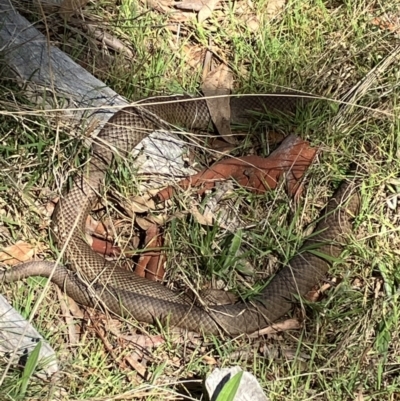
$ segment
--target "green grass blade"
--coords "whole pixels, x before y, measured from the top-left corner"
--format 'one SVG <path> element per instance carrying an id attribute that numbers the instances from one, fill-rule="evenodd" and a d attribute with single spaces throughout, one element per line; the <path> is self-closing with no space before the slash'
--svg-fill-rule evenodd
<path id="1" fill-rule="evenodd" d="M 29 382 L 31 378 L 34 373 L 38 363 L 40 351 L 41 349 L 42 343 L 40 340 L 28 357 L 27 360 L 21 379 L 20 389 L 19 394 L 22 398 L 25 395 Z"/>
<path id="2" fill-rule="evenodd" d="M 234 375 L 224 386 L 221 391 L 218 395 L 216 401 L 233 401 L 236 395 L 243 375 L 243 371 L 241 371 Z"/>

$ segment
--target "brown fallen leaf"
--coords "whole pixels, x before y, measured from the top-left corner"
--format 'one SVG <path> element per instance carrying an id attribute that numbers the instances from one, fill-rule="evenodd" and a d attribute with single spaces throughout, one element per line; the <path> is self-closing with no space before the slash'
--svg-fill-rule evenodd
<path id="1" fill-rule="evenodd" d="M 94 219 L 91 215 L 89 215 L 86 220 L 85 225 L 85 232 L 91 235 L 95 234 L 99 236 L 106 237 L 108 232 L 108 230 L 105 224 L 99 221 Z"/>
<path id="2" fill-rule="evenodd" d="M 193 11 L 197 12 L 201 10 L 203 6 L 207 4 L 209 0 L 183 0 L 175 5 L 175 8 L 182 10 Z"/>
<path id="3" fill-rule="evenodd" d="M 79 343 L 79 327 L 76 323 L 76 320 L 71 316 L 69 304 L 67 304 L 66 297 L 62 292 L 58 286 L 55 286 L 62 313 L 63 318 L 65 321 L 68 331 L 68 342 L 69 346 L 77 346 Z M 72 305 L 76 308 L 77 313 L 79 313 L 79 318 L 83 318 L 83 314 L 73 299 L 68 297 L 68 303 L 72 301 Z"/>
<path id="4" fill-rule="evenodd" d="M 286 1 L 287 0 L 268 0 L 266 8 L 266 13 L 269 19 L 272 19 L 278 16 L 278 15 L 283 9 L 285 5 Z"/>
<path id="5" fill-rule="evenodd" d="M 134 352 L 130 354 L 132 355 L 125 355 L 125 360 L 141 377 L 145 380 L 149 380 L 151 376 L 150 375 L 146 366 L 140 362 L 138 357 L 134 354 L 136 353 Z"/>
<path id="6" fill-rule="evenodd" d="M 59 200 L 59 197 L 57 197 L 55 198 L 50 200 L 45 206 L 46 213 L 48 217 L 52 216 L 54 211 L 55 207 Z"/>
<path id="7" fill-rule="evenodd" d="M 302 177 L 316 155 L 317 149 L 311 147 L 308 143 L 293 135 L 289 135 L 282 143 L 281 146 L 268 157 L 264 158 L 257 156 L 247 156 L 239 158 L 229 158 L 218 162 L 209 168 L 179 182 L 177 185 L 183 189 L 191 187 L 202 187 L 197 191 L 200 195 L 205 191 L 213 188 L 217 182 L 223 181 L 229 179 L 233 179 L 241 186 L 255 193 L 262 193 L 268 190 L 275 189 L 281 179 L 285 178 L 288 193 L 294 196 L 298 191 Z M 155 199 L 160 202 L 170 199 L 173 195 L 174 191 L 174 187 L 167 187 L 156 195 Z"/>
<path id="8" fill-rule="evenodd" d="M 203 6 L 200 10 L 198 14 L 198 20 L 201 24 L 203 22 L 211 16 L 213 12 L 220 0 L 208 0 Z"/>
<path id="9" fill-rule="evenodd" d="M 260 26 L 260 22 L 259 18 L 255 15 L 250 15 L 246 20 L 246 24 L 250 31 L 255 32 L 257 32 L 258 31 Z"/>
<path id="10" fill-rule="evenodd" d="M 217 68 L 207 74 L 203 81 L 201 88 L 203 93 L 205 96 L 208 108 L 213 122 L 217 130 L 224 140 L 231 144 L 235 142 L 231 132 L 230 123 L 231 115 L 230 100 L 229 96 L 223 97 L 219 97 L 222 95 L 229 95 L 233 84 L 233 75 L 230 69 L 225 64 L 220 64 Z"/>
<path id="11" fill-rule="evenodd" d="M 318 290 L 312 289 L 314 290 L 311 290 L 303 297 L 307 300 L 311 302 L 316 302 L 320 300 L 321 294 Z"/>
<path id="12" fill-rule="evenodd" d="M 123 339 L 148 350 L 150 350 L 160 346 L 161 345 L 165 344 L 165 340 L 163 339 L 161 335 L 152 335 L 154 336 L 146 335 L 141 334 L 143 335 L 135 334 L 137 335 L 123 336 L 122 337 Z"/>
<path id="13" fill-rule="evenodd" d="M 172 8 L 174 5 L 175 0 L 148 0 L 144 2 L 150 7 L 158 11 L 159 11 L 160 8 L 162 8 L 169 13 L 173 12 L 172 11 Z"/>
<path id="14" fill-rule="evenodd" d="M 199 224 L 204 225 L 213 226 L 215 223 L 215 216 L 211 214 L 205 215 L 200 212 L 197 206 L 198 205 L 192 204 L 190 208 L 190 212 L 191 214 Z"/>
<path id="15" fill-rule="evenodd" d="M 215 152 L 216 150 L 216 157 L 219 158 L 221 157 L 221 154 L 229 154 L 233 149 L 234 151 L 235 146 L 217 138 L 210 138 L 209 144 L 209 148 L 214 150 Z"/>
<path id="16" fill-rule="evenodd" d="M 202 358 L 202 361 L 206 363 L 208 365 L 209 365 L 213 366 L 218 364 L 217 360 L 212 356 L 206 355 L 205 354 Z"/>
<path id="17" fill-rule="evenodd" d="M 35 251 L 35 247 L 27 242 L 19 241 L 15 244 L 2 249 L 0 253 L 0 261 L 10 266 L 13 266 L 25 261 L 31 260 L 34 255 Z"/>
<path id="18" fill-rule="evenodd" d="M 389 31 L 396 34 L 400 34 L 400 15 L 384 13 L 386 14 L 382 16 L 374 18 L 371 22 L 374 25 L 379 27 L 380 29 Z"/>
<path id="19" fill-rule="evenodd" d="M 199 45 L 195 45 L 191 44 L 189 45 L 185 45 L 182 49 L 182 56 L 185 62 L 191 66 L 191 67 L 196 69 L 203 65 L 204 59 L 206 53 L 206 49 Z"/>
<path id="20" fill-rule="evenodd" d="M 138 213 L 145 213 L 149 211 L 151 209 L 152 211 L 155 207 L 155 205 L 153 200 L 148 193 L 145 195 L 140 195 L 133 197 L 130 202 L 129 207 L 126 208 L 129 215 L 131 217 Z"/>
<path id="21" fill-rule="evenodd" d="M 150 218 L 137 216 L 135 220 L 137 224 L 142 230 L 146 231 L 150 229 L 154 226 L 154 222 L 151 220 L 151 216 L 149 217 Z"/>

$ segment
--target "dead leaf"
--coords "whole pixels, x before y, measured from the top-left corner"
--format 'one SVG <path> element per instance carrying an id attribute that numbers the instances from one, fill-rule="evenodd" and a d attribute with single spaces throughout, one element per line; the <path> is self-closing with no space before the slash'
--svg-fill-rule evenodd
<path id="1" fill-rule="evenodd" d="M 138 359 L 133 352 L 131 355 L 126 355 L 125 358 L 126 362 L 145 380 L 149 380 L 149 375 L 147 371 L 147 367 L 145 366 L 140 362 L 139 363 Z"/>
<path id="2" fill-rule="evenodd" d="M 89 234 L 95 234 L 99 236 L 106 237 L 109 230 L 107 228 L 105 224 L 96 220 L 91 216 L 89 215 L 86 220 L 85 225 L 85 232 Z"/>
<path id="3" fill-rule="evenodd" d="M 198 14 L 198 20 L 201 24 L 203 22 L 210 17 L 215 8 L 219 2 L 221 0 L 208 0 L 203 6 L 200 10 Z"/>
<path id="4" fill-rule="evenodd" d="M 309 291 L 308 292 L 304 297 L 307 300 L 311 302 L 317 302 L 320 300 L 322 292 L 318 289 L 314 289 Z"/>
<path id="5" fill-rule="evenodd" d="M 182 50 L 183 57 L 185 61 L 188 64 L 193 68 L 197 68 L 203 64 L 204 59 L 206 51 L 205 48 L 198 45 L 194 45 L 193 44 L 189 45 L 185 45 Z"/>
<path id="6" fill-rule="evenodd" d="M 175 5 L 175 8 L 182 10 L 193 11 L 197 12 L 201 10 L 208 2 L 207 0 L 183 0 Z"/>
<path id="7" fill-rule="evenodd" d="M 217 152 L 216 157 L 216 158 L 220 158 L 224 156 L 224 154 L 228 154 L 236 148 L 233 144 L 229 144 L 217 138 L 211 138 L 209 142 L 209 148 L 212 149 Z"/>
<path id="8" fill-rule="evenodd" d="M 357 289 L 359 289 L 363 288 L 364 284 L 359 278 L 355 278 L 352 283 L 352 288 Z"/>
<path id="9" fill-rule="evenodd" d="M 89 1 L 90 0 L 63 0 L 60 5 L 59 13 L 64 20 L 68 21 L 74 14 L 85 6 Z"/>
<path id="10" fill-rule="evenodd" d="M 129 209 L 129 214 L 132 218 L 134 213 L 145 213 L 149 211 L 150 209 L 153 210 L 155 209 L 155 205 L 154 201 L 151 197 L 151 194 L 148 194 L 140 196 L 135 196 L 131 201 L 128 209 Z"/>
<path id="11" fill-rule="evenodd" d="M 4 226 L 0 226 L 0 236 L 4 238 L 10 239 L 12 238 L 10 230 L 6 227 Z"/>
<path id="12" fill-rule="evenodd" d="M 267 3 L 266 13 L 269 19 L 273 19 L 274 18 L 281 12 L 285 5 L 286 1 L 287 0 L 269 0 Z"/>
<path id="13" fill-rule="evenodd" d="M 67 327 L 68 329 L 68 337 L 69 335 L 68 344 L 71 346 L 77 346 L 79 343 L 79 336 L 78 327 L 75 320 L 71 315 L 69 306 L 66 301 L 66 296 L 62 292 L 58 286 L 56 286 L 56 290 L 60 304 L 61 311 Z M 78 317 L 81 318 L 83 317 L 83 313 L 72 298 L 67 299 L 72 302 L 73 307 L 75 307 L 79 315 Z"/>
<path id="14" fill-rule="evenodd" d="M 151 219 L 144 217 L 136 217 L 136 220 L 135 220 L 138 225 L 142 230 L 146 231 L 152 227 L 153 227 L 154 223 Z"/>
<path id="15" fill-rule="evenodd" d="M 136 334 L 134 335 L 121 335 L 120 337 L 127 341 L 139 346 L 140 347 L 145 348 L 148 350 L 158 347 L 161 345 L 165 344 L 165 340 L 163 339 L 161 335 L 150 335 Z"/>
<path id="16" fill-rule="evenodd" d="M 381 291 L 383 284 L 383 280 L 377 279 L 375 282 L 374 294 L 374 298 L 377 299 L 382 296 Z"/>
<path id="17" fill-rule="evenodd" d="M 48 217 L 52 216 L 54 211 L 55 207 L 59 200 L 59 197 L 56 197 L 48 202 L 45 206 L 46 214 Z"/>
<path id="18" fill-rule="evenodd" d="M 225 64 L 220 64 L 217 68 L 210 72 L 203 80 L 202 91 L 205 96 L 211 117 L 220 135 L 229 143 L 235 143 L 231 133 L 230 124 L 231 115 L 230 100 L 229 96 L 223 97 L 218 97 L 222 95 L 229 95 L 233 84 L 233 75 L 230 69 Z"/>
<path id="19" fill-rule="evenodd" d="M 248 18 L 247 17 L 246 23 L 247 27 L 253 32 L 257 32 L 258 31 L 260 26 L 260 22 L 257 16 L 253 15 Z"/>
<path id="20" fill-rule="evenodd" d="M 210 213 L 207 215 L 203 215 L 199 210 L 196 205 L 192 205 L 190 209 L 190 212 L 199 224 L 204 225 L 212 226 L 215 224 L 215 220 L 214 215 Z"/>
<path id="21" fill-rule="evenodd" d="M 174 0 L 147 0 L 146 3 L 148 7 L 157 11 L 164 13 L 170 14 L 173 10 L 172 8 L 174 4 Z"/>
<path id="22" fill-rule="evenodd" d="M 0 261 L 10 266 L 13 266 L 26 261 L 31 260 L 35 252 L 35 248 L 30 244 L 19 240 L 16 244 L 3 248 L 2 252 L 0 252 Z"/>
<path id="23" fill-rule="evenodd" d="M 326 282 L 320 286 L 316 286 L 305 294 L 304 298 L 309 301 L 312 302 L 319 302 L 322 297 L 324 293 L 328 291 L 331 287 L 337 284 L 337 280 L 334 276 L 332 279 Z"/>
<path id="24" fill-rule="evenodd" d="M 393 33 L 398 34 L 400 33 L 400 16 L 395 14 L 390 13 L 386 13 L 386 14 L 380 17 L 376 17 L 371 21 L 373 25 L 377 26 L 381 29 L 383 30 L 387 30 Z"/>
<path id="25" fill-rule="evenodd" d="M 206 355 L 205 354 L 202 358 L 203 362 L 204 362 L 208 365 L 217 365 L 218 362 L 217 361 L 214 357 Z"/>

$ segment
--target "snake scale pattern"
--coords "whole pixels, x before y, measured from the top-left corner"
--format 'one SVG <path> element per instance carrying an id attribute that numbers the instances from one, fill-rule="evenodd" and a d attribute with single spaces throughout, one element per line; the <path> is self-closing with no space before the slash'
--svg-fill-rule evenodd
<path id="1" fill-rule="evenodd" d="M 104 126 L 93 145 L 93 154 L 84 172 L 75 179 L 72 189 L 61 198 L 53 215 L 52 233 L 70 269 L 52 262 L 43 261 L 27 262 L 0 274 L 0 280 L 9 282 L 36 275 L 48 277 L 76 301 L 83 305 L 94 307 L 100 306 L 121 316 L 134 318 L 140 321 L 152 323 L 157 322 L 185 328 L 191 331 L 234 336 L 259 330 L 275 321 L 289 311 L 296 298 L 305 294 L 327 273 L 333 259 L 338 258 L 352 229 L 352 220 L 359 210 L 360 198 L 354 181 L 346 181 L 340 185 L 322 213 L 312 238 L 306 240 L 297 254 L 273 278 L 260 294 L 250 300 L 227 305 L 202 306 L 189 300 L 187 296 L 173 291 L 160 284 L 140 277 L 113 264 L 94 252 L 85 241 L 84 230 L 86 218 L 97 199 L 106 173 L 116 153 L 122 155 L 129 153 L 138 143 L 152 131 L 174 124 L 189 129 L 207 129 L 212 122 L 205 99 L 180 96 L 148 99 L 134 106 L 127 107 L 116 113 Z M 251 119 L 253 111 L 276 111 L 284 113 L 293 112 L 306 101 L 301 95 L 290 93 L 231 98 L 232 123 L 246 123 Z"/>

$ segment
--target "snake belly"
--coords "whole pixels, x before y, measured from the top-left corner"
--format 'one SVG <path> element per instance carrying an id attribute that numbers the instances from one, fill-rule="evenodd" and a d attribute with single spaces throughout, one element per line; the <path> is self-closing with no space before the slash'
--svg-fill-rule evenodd
<path id="1" fill-rule="evenodd" d="M 72 271 L 52 262 L 39 261 L 24 263 L 0 275 L 0 279 L 8 282 L 35 275 L 48 277 L 78 303 L 93 307 L 102 307 L 118 315 L 149 323 L 160 322 L 198 332 L 233 336 L 257 331 L 267 326 L 288 312 L 297 297 L 305 295 L 327 272 L 334 259 L 339 257 L 343 246 L 352 230 L 352 220 L 359 210 L 360 198 L 354 182 L 346 181 L 340 185 L 322 213 L 312 238 L 305 241 L 299 252 L 273 278 L 260 294 L 248 301 L 242 301 L 234 304 L 203 307 L 195 304 L 184 295 L 173 291 L 160 284 L 138 276 L 108 261 L 94 252 L 84 239 L 85 221 L 93 205 L 96 201 L 107 171 L 116 153 L 120 155 L 128 154 L 141 140 L 156 129 L 164 128 L 171 124 L 190 129 L 207 129 L 212 122 L 205 99 L 179 96 L 148 99 L 138 105 L 127 107 L 116 113 L 101 130 L 93 146 L 93 155 L 85 171 L 76 178 L 70 191 L 60 199 L 53 215 L 52 233 L 60 250 L 64 250 L 64 257 Z M 293 112 L 308 100 L 295 93 L 240 97 L 231 99 L 231 114 L 233 123 L 246 123 L 251 119 L 253 111 L 276 111 L 284 113 Z"/>

